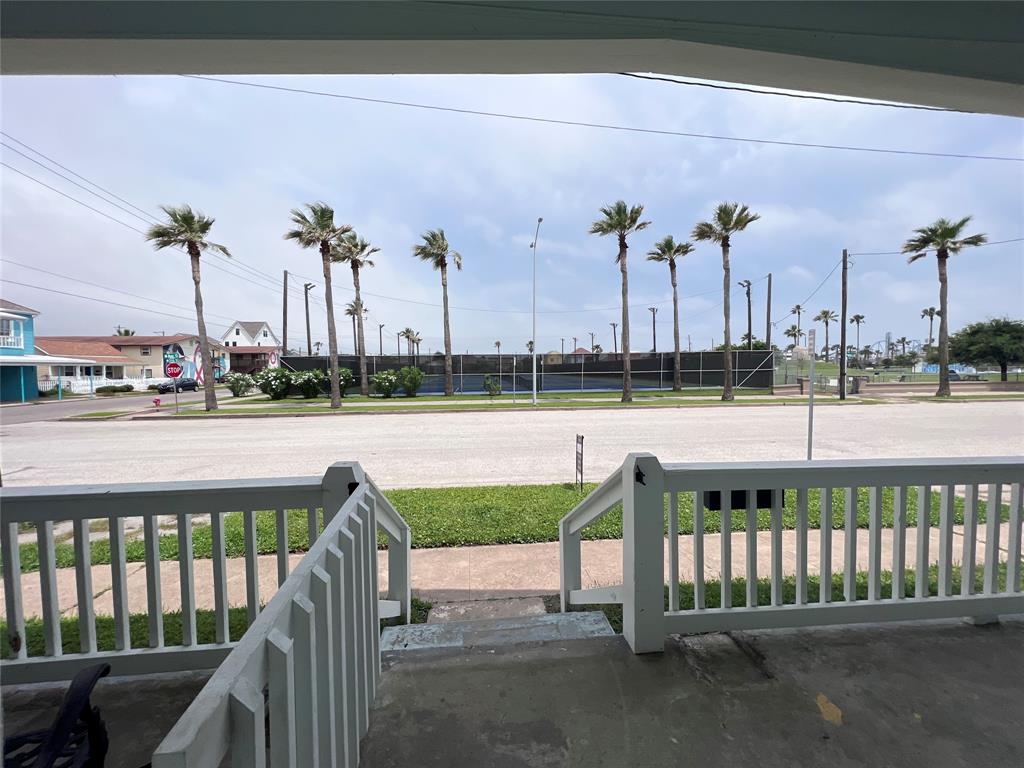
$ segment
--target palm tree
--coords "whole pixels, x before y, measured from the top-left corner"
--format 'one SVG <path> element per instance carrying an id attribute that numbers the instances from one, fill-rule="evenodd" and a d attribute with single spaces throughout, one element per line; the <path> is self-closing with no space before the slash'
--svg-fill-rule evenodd
<path id="1" fill-rule="evenodd" d="M 407 351 L 410 358 L 413 356 L 413 339 L 416 335 L 415 330 L 410 327 L 407 327 L 397 335 L 407 341 Z"/>
<path id="2" fill-rule="evenodd" d="M 921 318 L 928 318 L 929 322 L 928 347 L 932 347 L 933 337 L 934 318 L 941 313 L 934 307 L 929 307 L 921 310 Z"/>
<path id="3" fill-rule="evenodd" d="M 414 332 L 411 338 L 411 340 L 415 350 L 415 356 L 414 363 L 418 363 L 418 358 L 420 355 L 420 345 L 422 341 L 422 336 L 418 332 Z"/>
<path id="4" fill-rule="evenodd" d="M 907 351 L 907 344 L 909 343 L 909 339 L 905 336 L 903 336 L 895 340 L 895 344 L 901 345 L 901 354 L 906 357 Z"/>
<path id="5" fill-rule="evenodd" d="M 598 343 L 592 347 L 592 352 L 595 356 L 599 355 L 603 353 L 603 347 Z"/>
<path id="6" fill-rule="evenodd" d="M 307 210 L 294 209 L 290 212 L 292 223 L 297 227 L 285 233 L 284 239 L 296 241 L 302 248 L 318 248 L 320 253 L 325 284 L 324 292 L 327 309 L 329 364 L 331 388 L 331 408 L 341 408 L 338 357 L 338 347 L 334 311 L 331 272 L 331 247 L 338 239 L 351 231 L 351 226 L 334 223 L 334 209 L 325 203 L 318 202 L 305 205 Z"/>
<path id="7" fill-rule="evenodd" d="M 860 349 L 859 353 L 861 357 L 865 362 L 869 361 L 873 355 L 874 351 L 870 345 L 866 345 Z"/>
<path id="8" fill-rule="evenodd" d="M 530 340 L 526 342 L 526 346 L 528 353 L 532 355 L 534 351 L 534 341 Z"/>
<path id="9" fill-rule="evenodd" d="M 442 285 L 444 336 L 445 396 L 454 396 L 451 343 L 447 283 L 447 271 L 450 260 L 457 270 L 462 270 L 462 256 L 451 249 L 442 229 L 428 231 L 422 235 L 423 243 L 414 246 L 413 255 L 432 265 L 434 269 L 440 271 Z"/>
<path id="10" fill-rule="evenodd" d="M 167 217 L 167 221 L 150 226 L 145 235 L 146 241 L 152 241 L 156 250 L 172 247 L 183 248 L 190 258 L 198 329 L 202 374 L 205 396 L 205 407 L 207 411 L 217 410 L 217 404 L 212 359 L 203 311 L 203 302 L 201 290 L 200 255 L 207 250 L 231 257 L 228 248 L 206 239 L 215 220 L 196 211 L 186 204 L 180 207 L 160 206 Z"/>
<path id="11" fill-rule="evenodd" d="M 119 326 L 116 330 L 116 336 L 128 337 L 136 335 L 136 331 L 128 328 L 122 328 Z"/>
<path id="12" fill-rule="evenodd" d="M 801 304 L 796 304 L 790 309 L 790 314 L 796 314 L 797 320 L 796 327 L 799 329 L 801 326 L 801 316 L 804 309 Z"/>
<path id="13" fill-rule="evenodd" d="M 381 250 L 358 236 L 355 232 L 351 231 L 339 239 L 332 249 L 332 260 L 339 263 L 347 263 L 351 267 L 355 297 L 355 301 L 361 305 L 360 269 L 367 267 L 373 267 L 374 263 L 369 257 Z M 366 361 L 364 329 L 364 313 L 358 313 L 356 320 L 358 331 L 358 339 L 357 352 L 359 358 L 360 374 L 360 393 L 364 396 L 369 396 L 369 385 Z"/>
<path id="14" fill-rule="evenodd" d="M 812 319 L 824 323 L 825 335 L 825 341 L 824 352 L 825 362 L 829 361 L 829 324 L 836 321 L 838 317 L 834 310 L 823 309 Z"/>
<path id="15" fill-rule="evenodd" d="M 627 206 L 624 201 L 620 200 L 613 204 L 600 209 L 602 219 L 592 224 L 589 233 L 602 236 L 616 235 L 618 244 L 618 253 L 616 259 L 621 273 L 622 313 L 622 328 L 621 332 L 623 369 L 623 387 L 622 402 L 632 402 L 631 366 L 629 337 L 628 290 L 628 268 L 627 261 L 628 247 L 627 238 L 630 234 L 644 230 L 651 222 L 641 220 L 644 205 Z"/>
<path id="16" fill-rule="evenodd" d="M 319 341 L 314 342 L 313 346 L 315 350 L 317 356 L 319 356 L 320 352 L 323 342 L 318 340 Z"/>
<path id="17" fill-rule="evenodd" d="M 793 347 L 799 345 L 800 339 L 804 334 L 800 329 L 798 325 L 793 324 L 783 332 L 785 336 L 793 340 Z"/>
<path id="18" fill-rule="evenodd" d="M 362 348 L 361 340 L 358 333 L 358 324 L 361 323 L 362 317 L 369 311 L 365 308 L 361 307 L 361 300 L 354 300 L 346 303 L 345 308 L 345 315 L 352 318 L 354 354 L 360 357 Z"/>
<path id="19" fill-rule="evenodd" d="M 693 243 L 688 242 L 676 243 L 670 235 L 659 241 L 647 255 L 647 260 L 668 264 L 672 289 L 674 334 L 674 354 L 673 391 L 682 391 L 680 344 L 679 319 L 677 287 L 677 267 L 676 260 L 690 254 L 694 249 Z"/>
<path id="20" fill-rule="evenodd" d="M 855 314 L 849 319 L 850 324 L 854 324 L 856 327 L 856 348 L 860 349 L 860 338 L 859 334 L 861 325 L 865 322 L 865 316 L 862 314 Z"/>
<path id="21" fill-rule="evenodd" d="M 721 245 L 723 270 L 723 304 L 724 326 L 723 361 L 723 401 L 733 401 L 733 388 L 730 301 L 731 276 L 730 259 L 731 236 L 737 232 L 743 231 L 747 226 L 760 218 L 758 214 L 752 212 L 744 205 L 724 202 L 717 206 L 712 220 L 698 223 L 693 229 L 692 236 L 694 240 L 715 242 Z"/>
<path id="22" fill-rule="evenodd" d="M 940 218 L 931 225 L 915 230 L 915 236 L 904 243 L 902 252 L 911 254 L 908 258 L 909 264 L 925 256 L 927 251 L 934 250 L 937 258 L 940 289 L 939 314 L 940 318 L 939 337 L 939 386 L 935 396 L 950 396 L 950 391 L 948 366 L 949 362 L 947 264 L 949 256 L 958 253 L 965 247 L 980 246 L 988 240 L 984 233 L 961 237 L 962 232 L 972 217 L 967 216 L 955 222 Z"/>

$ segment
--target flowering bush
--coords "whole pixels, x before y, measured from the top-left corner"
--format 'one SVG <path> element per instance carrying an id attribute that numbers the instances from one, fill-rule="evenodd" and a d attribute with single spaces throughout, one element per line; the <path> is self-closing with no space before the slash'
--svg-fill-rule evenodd
<path id="1" fill-rule="evenodd" d="M 323 391 L 323 384 L 326 378 L 320 369 L 315 369 L 311 370 L 294 372 L 291 378 L 292 382 L 299 390 L 304 398 L 311 399 L 321 395 Z"/>
<path id="2" fill-rule="evenodd" d="M 372 378 L 372 382 L 376 392 L 386 398 L 390 398 L 398 387 L 399 379 L 397 372 L 390 369 L 376 373 Z"/>
<path id="3" fill-rule="evenodd" d="M 286 397 L 292 382 L 290 371 L 279 368 L 267 368 L 260 371 L 254 376 L 256 386 L 273 400 L 279 400 Z"/>
<path id="4" fill-rule="evenodd" d="M 233 397 L 241 397 L 250 391 L 255 385 L 253 378 L 247 374 L 234 372 L 230 372 L 223 377 L 225 383 Z M 155 385 L 151 388 L 156 389 Z"/>
<path id="5" fill-rule="evenodd" d="M 415 397 L 422 384 L 424 377 L 423 373 L 418 367 L 408 366 L 402 368 L 398 374 L 400 384 L 404 392 L 406 397 Z"/>
<path id="6" fill-rule="evenodd" d="M 355 380 L 352 370 L 343 366 L 342 368 L 339 368 L 339 382 L 340 396 L 344 397 L 346 393 L 346 390 L 354 384 Z"/>

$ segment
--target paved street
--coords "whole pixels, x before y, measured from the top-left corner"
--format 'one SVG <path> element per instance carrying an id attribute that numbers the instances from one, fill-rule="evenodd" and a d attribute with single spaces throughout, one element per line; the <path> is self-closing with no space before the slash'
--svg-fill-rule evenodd
<path id="1" fill-rule="evenodd" d="M 154 392 L 145 392 L 138 395 L 120 395 L 111 397 L 97 396 L 93 398 L 83 397 L 74 397 L 58 401 L 55 397 L 24 405 L 10 405 L 0 408 L 0 425 L 4 426 L 41 421 L 55 420 L 81 414 L 102 411 L 132 411 L 151 407 L 153 398 L 159 396 Z M 180 392 L 179 403 L 202 402 L 204 396 L 203 392 Z M 163 403 L 173 408 L 174 394 L 159 395 Z"/>
<path id="2" fill-rule="evenodd" d="M 567 482 L 573 480 L 575 434 L 585 434 L 587 480 L 601 480 L 619 464 L 628 451 L 651 451 L 664 461 L 759 460 L 800 459 L 805 455 L 806 407 L 796 406 L 514 412 L 429 414 L 373 414 L 292 418 L 86 422 L 38 422 L 0 425 L 0 457 L 5 485 L 27 485 L 286 476 L 320 474 L 333 460 L 360 460 L 379 484 L 386 488 L 470 484 Z M 1024 402 L 928 402 L 877 405 L 828 406 L 816 409 L 815 458 L 859 458 L 1024 455 Z"/>

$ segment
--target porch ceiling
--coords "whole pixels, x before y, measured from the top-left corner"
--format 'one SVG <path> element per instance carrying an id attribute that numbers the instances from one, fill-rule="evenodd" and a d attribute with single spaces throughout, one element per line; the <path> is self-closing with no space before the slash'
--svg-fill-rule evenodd
<path id="1" fill-rule="evenodd" d="M 130 0 L 6 0 L 0 9 L 3 48 L 0 69 L 4 74 L 217 73 L 547 73 L 646 71 L 1016 115 L 1024 114 L 1024 11 L 1019 3 L 987 2 L 624 2 L 592 0 L 577 2 L 283 2 L 279 0 L 190 3 Z"/>

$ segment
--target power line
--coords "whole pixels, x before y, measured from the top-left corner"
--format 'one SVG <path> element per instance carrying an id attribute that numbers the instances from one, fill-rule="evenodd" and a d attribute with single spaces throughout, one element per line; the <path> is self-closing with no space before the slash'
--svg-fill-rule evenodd
<path id="1" fill-rule="evenodd" d="M 904 251 L 891 251 L 887 252 L 870 252 L 850 253 L 849 256 L 871 256 L 894 255 L 904 255 Z M 1020 242 L 1024 241 L 1024 237 L 995 241 L 990 241 L 980 244 L 982 246 L 988 246 L 1011 243 Z M 932 250 L 925 251 L 925 253 L 930 253 L 935 252 Z"/>
<path id="2" fill-rule="evenodd" d="M 801 93 L 791 93 L 740 86 L 713 83 L 689 80 L 681 80 L 664 76 L 636 73 L 620 72 L 616 75 L 654 81 L 659 81 L 681 86 L 688 86 L 772 96 L 866 106 L 895 108 L 924 111 L 975 114 L 966 110 L 949 108 L 890 102 L 870 101 Z"/>
<path id="3" fill-rule="evenodd" d="M 1013 157 L 922 151 L 764 139 L 678 131 L 559 119 L 449 107 L 394 100 L 390 100 L 244 81 L 198 75 L 178 75 L 185 78 L 270 90 L 362 102 L 434 111 L 539 123 L 647 134 L 791 147 L 810 148 L 898 155 L 966 159 L 1024 162 L 1024 157 Z"/>

